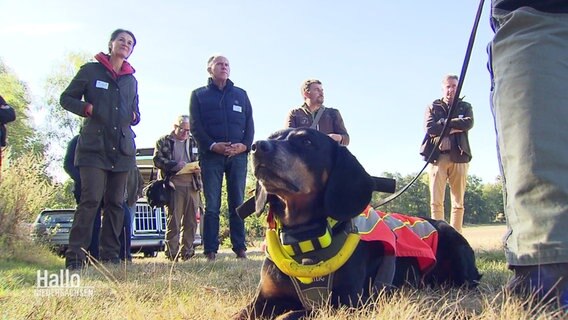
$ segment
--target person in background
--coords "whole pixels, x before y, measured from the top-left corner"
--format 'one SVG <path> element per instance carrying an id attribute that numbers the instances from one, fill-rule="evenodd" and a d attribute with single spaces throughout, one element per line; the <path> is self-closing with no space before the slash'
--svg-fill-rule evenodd
<path id="1" fill-rule="evenodd" d="M 212 55 L 207 62 L 207 70 L 210 76 L 206 86 L 196 89 L 191 94 L 190 107 L 191 131 L 198 144 L 200 153 L 200 162 L 203 178 L 205 202 L 205 208 L 203 232 L 204 253 L 209 261 L 215 260 L 219 245 L 219 227 L 221 200 L 221 192 L 224 175 L 226 177 L 227 195 L 229 218 L 230 238 L 233 250 L 238 258 L 246 258 L 245 230 L 244 221 L 237 215 L 236 208 L 243 203 L 247 172 L 248 154 L 254 139 L 254 126 L 251 103 L 245 90 L 235 86 L 229 78 L 230 74 L 229 60 L 221 55 Z"/>
<path id="2" fill-rule="evenodd" d="M 568 116 L 568 2 L 564 0 L 532 1 L 492 0 L 491 22 L 495 35 L 489 45 L 489 66 L 492 82 L 491 100 L 497 139 L 498 152 L 504 190 L 504 199 L 508 230 L 505 240 L 505 253 L 509 267 L 514 273 L 507 286 L 508 291 L 526 297 L 537 298 L 544 302 L 552 302 L 568 312 L 568 217 L 568 134 L 565 123 Z"/>
<path id="3" fill-rule="evenodd" d="M 125 200 L 123 204 L 124 214 L 125 212 L 123 227 L 120 236 L 120 251 L 119 258 L 123 261 L 132 261 L 131 246 L 131 239 L 133 231 L 133 224 L 136 211 L 136 202 L 143 194 L 144 183 L 142 175 L 137 166 L 129 171 L 125 193 Z"/>
<path id="4" fill-rule="evenodd" d="M 119 237 L 123 224 L 124 216 L 123 203 L 128 171 L 136 166 L 135 159 L 136 150 L 135 135 L 131 127 L 139 123 L 140 119 L 137 84 L 133 67 L 126 61 L 136 44 L 136 39 L 132 32 L 122 29 L 117 29 L 111 35 L 108 45 L 108 54 L 101 52 L 95 56 L 96 61 L 83 65 L 62 94 L 59 102 L 64 109 L 85 118 L 80 132 L 75 155 L 75 165 L 79 167 L 81 182 L 81 196 L 75 215 L 69 238 L 69 247 L 66 253 L 66 268 L 73 270 L 82 268 L 85 262 L 85 249 L 89 247 L 92 236 L 92 227 L 100 202 L 104 200 L 102 223 L 100 241 L 100 260 L 104 262 L 119 263 L 120 242 Z"/>
<path id="5" fill-rule="evenodd" d="M 181 115 L 176 119 L 171 133 L 160 138 L 156 144 L 153 160 L 154 164 L 159 170 L 159 174 L 161 178 L 169 177 L 175 188 L 171 194 L 169 202 L 166 206 L 166 213 L 167 221 L 165 239 L 165 253 L 167 258 L 172 261 L 176 261 L 180 258 L 184 261 L 193 257 L 195 253 L 193 245 L 197 228 L 197 214 L 200 203 L 200 191 L 203 187 L 199 167 L 185 168 L 188 164 L 198 162 L 198 148 L 196 142 L 190 133 L 190 121 L 188 115 Z M 185 171 L 182 175 L 181 169 Z"/>
<path id="6" fill-rule="evenodd" d="M 64 158 L 64 169 L 65 171 L 73 181 L 73 193 L 77 206 L 80 202 L 81 188 L 81 181 L 79 169 L 75 164 L 74 166 L 75 152 L 79 135 L 76 135 L 69 141 Z M 99 260 L 99 238 L 101 222 L 101 210 L 102 206 L 99 206 L 96 213 L 93 223 L 91 242 L 87 250 L 93 259 Z"/>
<path id="7" fill-rule="evenodd" d="M 451 210 L 450 225 L 461 233 L 464 213 L 464 197 L 466 188 L 468 167 L 472 156 L 468 138 L 468 132 L 473 127 L 474 121 L 472 108 L 470 104 L 454 96 L 458 83 L 458 75 L 445 75 L 442 82 L 442 98 L 434 100 L 426 109 L 424 118 L 426 135 L 419 153 L 424 156 L 424 160 L 428 160 L 429 154 L 436 142 L 440 140 L 438 148 L 430 159 L 428 171 L 430 195 L 431 217 L 438 220 L 444 220 L 444 203 L 446 183 L 449 183 L 451 195 Z M 457 98 L 453 113 L 449 114 L 450 108 Z M 448 128 L 442 136 L 446 122 Z"/>
<path id="8" fill-rule="evenodd" d="M 0 177 L 1 179 L 2 156 L 2 152 L 3 148 L 7 145 L 7 130 L 5 125 L 10 122 L 15 121 L 16 117 L 15 110 L 9 105 L 7 103 L 4 98 L 0 95 Z"/>
<path id="9" fill-rule="evenodd" d="M 324 91 L 320 80 L 310 79 L 303 82 L 301 88 L 301 92 L 304 102 L 302 106 L 293 109 L 289 111 L 285 125 L 288 128 L 310 127 L 326 134 L 342 145 L 347 146 L 350 140 L 341 115 L 338 109 L 330 108 L 323 107 L 324 99 Z"/>

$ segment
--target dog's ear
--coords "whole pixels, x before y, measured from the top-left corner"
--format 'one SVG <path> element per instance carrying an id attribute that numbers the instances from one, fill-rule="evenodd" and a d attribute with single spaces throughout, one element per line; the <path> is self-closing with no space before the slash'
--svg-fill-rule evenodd
<path id="1" fill-rule="evenodd" d="M 354 156 L 345 147 L 337 145 L 336 157 L 334 166 L 331 171 L 326 186 L 324 198 L 324 205 L 325 213 L 334 219 L 340 221 L 344 221 L 356 216 L 362 212 L 370 202 L 374 186 L 373 180 Z"/>
<path id="2" fill-rule="evenodd" d="M 265 211 L 264 210 L 267 202 L 267 193 L 264 187 L 263 187 L 258 181 L 256 185 L 255 196 L 255 211 L 258 215 Z"/>

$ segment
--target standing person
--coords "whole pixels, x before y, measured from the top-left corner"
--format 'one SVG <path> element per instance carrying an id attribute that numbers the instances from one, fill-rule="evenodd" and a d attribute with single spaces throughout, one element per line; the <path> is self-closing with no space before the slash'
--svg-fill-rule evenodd
<path id="1" fill-rule="evenodd" d="M 128 173 L 128 175 L 125 193 L 125 200 L 123 204 L 124 216 L 124 221 L 120 236 L 120 251 L 119 258 L 123 261 L 132 261 L 131 246 L 131 240 L 133 229 L 133 221 L 136 210 L 136 202 L 143 194 L 144 183 L 142 175 L 137 166 L 134 166 Z"/>
<path id="2" fill-rule="evenodd" d="M 301 93 L 304 99 L 303 105 L 293 109 L 288 113 L 285 125 L 288 128 L 310 127 L 326 134 L 342 145 L 347 146 L 350 140 L 339 110 L 332 108 L 327 108 L 323 106 L 324 98 L 324 91 L 320 80 L 310 79 L 303 82 L 301 89 Z"/>
<path id="3" fill-rule="evenodd" d="M 76 135 L 69 141 L 64 158 L 64 169 L 73 181 L 73 193 L 77 206 L 80 202 L 81 190 L 81 180 L 79 167 L 75 166 L 74 162 L 76 146 L 80 135 Z M 99 238 L 101 223 L 101 205 L 99 205 L 93 223 L 91 242 L 87 250 L 93 259 L 99 260 Z"/>
<path id="4" fill-rule="evenodd" d="M 16 116 L 14 109 L 9 105 L 7 103 L 1 95 L 0 98 L 0 177 L 1 179 L 2 156 L 2 149 L 6 146 L 7 132 L 5 125 L 6 124 L 15 120 Z"/>
<path id="5" fill-rule="evenodd" d="M 124 193 L 128 171 L 136 166 L 135 159 L 136 149 L 133 132 L 131 126 L 139 123 L 140 117 L 138 102 L 137 82 L 133 74 L 136 70 L 126 61 L 137 42 L 132 32 L 118 28 L 112 33 L 108 44 L 109 54 L 99 53 L 94 58 L 98 61 L 83 65 L 62 94 L 60 100 L 62 107 L 71 112 L 85 118 L 80 133 L 75 155 L 75 165 L 79 167 L 82 185 L 80 202 L 77 207 L 69 239 L 69 247 L 66 253 L 66 267 L 70 269 L 80 269 L 85 261 L 84 249 L 88 248 L 91 241 L 92 227 L 99 204 L 104 199 L 103 215 L 100 242 L 100 257 L 102 261 L 119 263 L 119 235 L 123 226 L 124 211 L 122 205 L 124 201 Z"/>
<path id="6" fill-rule="evenodd" d="M 198 161 L 198 149 L 197 144 L 190 132 L 189 115 L 180 115 L 175 122 L 171 133 L 160 138 L 156 144 L 153 160 L 154 164 L 159 170 L 159 174 L 161 178 L 169 177 L 175 188 L 170 196 L 169 202 L 166 206 L 167 221 L 165 238 L 165 253 L 167 258 L 173 261 L 179 258 L 185 261 L 194 256 L 195 252 L 193 244 L 197 228 L 197 220 L 196 216 L 200 203 L 200 191 L 202 187 L 200 168 L 196 167 L 189 169 L 185 174 L 176 174 L 189 163 Z"/>
<path id="7" fill-rule="evenodd" d="M 452 205 L 450 223 L 458 232 L 462 231 L 464 208 L 464 198 L 466 187 L 468 167 L 472 156 L 468 139 L 468 132 L 473 126 L 474 122 L 472 108 L 470 104 L 454 96 L 458 83 L 458 75 L 446 75 L 442 82 L 443 98 L 434 100 L 432 104 L 428 105 L 425 112 L 425 125 L 426 135 L 419 153 L 427 160 L 435 142 L 441 139 L 438 148 L 431 157 L 428 169 L 430 195 L 431 217 L 440 220 L 444 220 L 444 203 L 446 183 L 449 183 L 450 188 Z M 449 114 L 450 107 L 456 98 L 458 99 L 453 113 Z M 442 131 L 447 121 L 448 128 L 443 136 Z"/>
<path id="8" fill-rule="evenodd" d="M 568 311 L 568 192 L 568 133 L 565 128 L 565 123 L 568 118 L 568 20 L 568 3 L 564 0 L 538 1 L 518 1 L 492 0 L 492 24 L 495 34 L 489 47 L 492 84 L 492 106 L 495 122 L 499 159 L 504 187 L 505 214 L 507 218 L 508 230 L 505 240 L 505 250 L 507 261 L 514 274 L 507 286 L 513 293 L 535 297 L 544 301 L 555 300 L 564 310 Z"/>
<path id="9" fill-rule="evenodd" d="M 221 191 L 224 175 L 226 175 L 227 195 L 229 215 L 230 238 L 233 250 L 239 258 L 246 258 L 245 232 L 244 221 L 236 214 L 236 209 L 243 201 L 246 183 L 248 156 L 254 138 L 254 125 L 251 104 L 245 90 L 235 86 L 229 78 L 230 68 L 228 59 L 220 55 L 214 55 L 207 61 L 207 70 L 210 76 L 207 85 L 193 91 L 191 95 L 190 106 L 191 130 L 199 146 L 201 167 L 204 185 L 205 207 L 203 235 L 204 245 L 204 253 L 209 261 L 214 260 L 219 246 L 219 221 L 221 202 Z"/>

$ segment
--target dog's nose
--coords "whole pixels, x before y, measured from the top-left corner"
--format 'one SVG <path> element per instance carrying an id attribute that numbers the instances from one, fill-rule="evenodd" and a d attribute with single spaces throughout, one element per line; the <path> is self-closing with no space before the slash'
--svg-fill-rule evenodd
<path id="1" fill-rule="evenodd" d="M 263 140 L 259 140 L 252 144 L 251 149 L 252 153 L 258 153 L 262 154 L 264 153 L 268 153 L 273 150 L 273 148 L 272 144 L 268 141 Z"/>

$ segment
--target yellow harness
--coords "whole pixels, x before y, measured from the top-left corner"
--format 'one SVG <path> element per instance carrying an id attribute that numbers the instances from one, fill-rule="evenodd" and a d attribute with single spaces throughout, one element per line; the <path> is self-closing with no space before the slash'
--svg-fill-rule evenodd
<path id="1" fill-rule="evenodd" d="M 324 251 L 334 244 L 334 248 L 341 247 L 338 249 L 329 249 L 335 251 L 332 255 L 326 259 L 319 260 L 314 264 L 303 264 L 294 258 L 294 250 L 288 245 L 283 245 L 278 236 L 278 227 L 274 228 L 267 228 L 266 235 L 267 252 L 269 257 L 282 272 L 288 276 L 297 278 L 300 282 L 307 284 L 312 283 L 314 278 L 330 275 L 344 265 L 347 260 L 351 257 L 360 240 L 360 236 L 354 226 L 345 232 L 331 235 L 329 229 L 338 222 L 328 219 L 328 232 L 314 240 L 304 241 L 298 244 L 303 253 L 314 251 L 316 246 L 321 247 Z M 276 225 L 280 225 L 277 221 Z"/>

